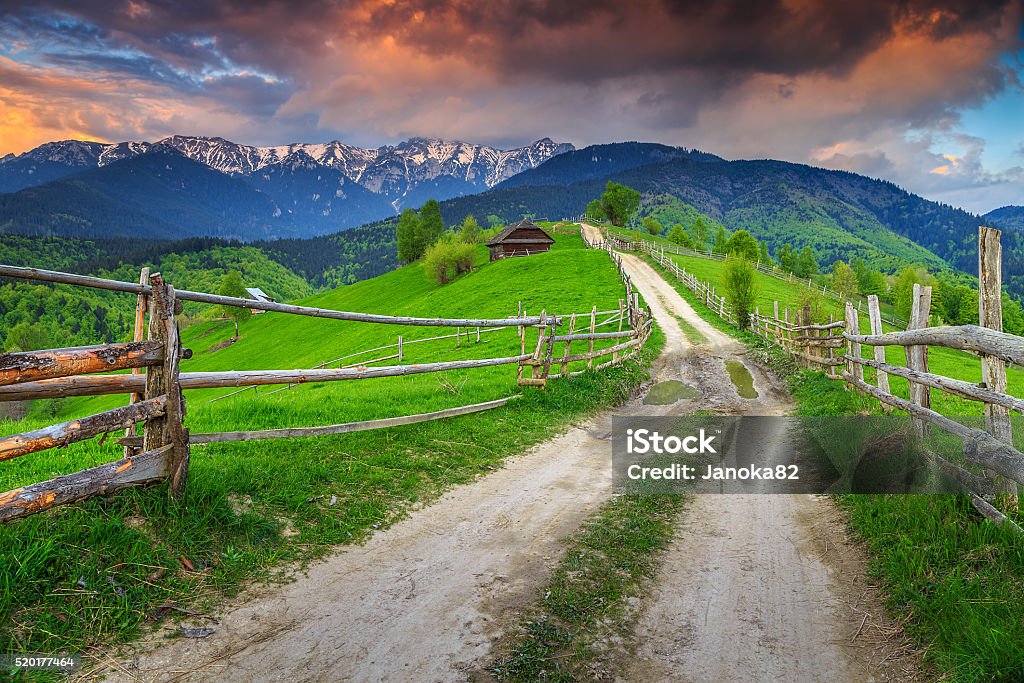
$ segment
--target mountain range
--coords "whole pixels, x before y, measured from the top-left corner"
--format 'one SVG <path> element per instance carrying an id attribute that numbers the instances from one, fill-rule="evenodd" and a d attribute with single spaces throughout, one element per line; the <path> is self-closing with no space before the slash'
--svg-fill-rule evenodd
<path id="1" fill-rule="evenodd" d="M 480 192 L 574 147 L 545 138 L 525 147 L 505 150 L 483 145 L 415 137 L 397 145 L 366 149 L 337 142 L 259 147 L 239 144 L 219 138 L 172 136 L 156 142 L 125 142 L 113 144 L 78 141 L 50 142 L 18 156 L 8 155 L 0 159 L 0 232 L 81 236 L 138 235 L 167 238 L 209 235 L 246 240 L 281 237 L 305 237 L 332 232 L 395 215 L 403 206 L 417 206 L 430 197 L 442 199 Z"/>
<path id="2" fill-rule="evenodd" d="M 1024 207 L 1004 207 L 982 217 L 911 194 L 892 183 L 851 173 L 773 160 L 728 160 L 706 152 L 651 143 L 625 142 L 579 148 L 545 139 L 515 150 L 418 138 L 396 145 L 364 150 L 339 143 L 254 147 L 219 139 L 176 136 L 154 143 L 103 144 L 77 141 L 50 143 L 25 154 L 0 158 L 0 233 L 78 237 L 141 237 L 170 240 L 201 236 L 259 242 L 287 256 L 288 266 L 316 279 L 321 272 L 302 263 L 314 251 L 338 249 L 380 257 L 390 252 L 388 245 L 369 245 L 372 240 L 390 239 L 386 225 L 351 239 L 332 238 L 347 228 L 393 218 L 402 207 L 420 205 L 430 196 L 441 200 L 444 219 L 453 225 L 469 214 L 511 221 L 526 215 L 554 218 L 580 214 L 611 180 L 639 189 L 644 197 L 636 220 L 650 214 L 666 227 L 704 215 L 709 224 L 747 230 L 775 251 L 785 244 L 812 247 L 822 267 L 860 257 L 889 273 L 912 263 L 937 271 L 976 273 L 977 225 L 988 223 L 1004 229 L 1004 277 L 1011 292 L 1024 296 Z M 326 253 L 314 259 L 335 268 L 345 260 Z M 394 267 L 393 256 L 372 270 Z M 363 272 L 346 270 L 345 279 Z"/>

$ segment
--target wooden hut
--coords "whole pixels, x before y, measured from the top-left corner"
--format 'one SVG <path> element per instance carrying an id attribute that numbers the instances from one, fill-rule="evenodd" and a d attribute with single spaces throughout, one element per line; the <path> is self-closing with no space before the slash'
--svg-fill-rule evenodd
<path id="1" fill-rule="evenodd" d="M 524 219 L 509 225 L 487 243 L 490 250 L 490 260 L 494 261 L 503 258 L 519 256 L 526 256 L 549 251 L 554 241 L 544 230 L 532 222 Z"/>

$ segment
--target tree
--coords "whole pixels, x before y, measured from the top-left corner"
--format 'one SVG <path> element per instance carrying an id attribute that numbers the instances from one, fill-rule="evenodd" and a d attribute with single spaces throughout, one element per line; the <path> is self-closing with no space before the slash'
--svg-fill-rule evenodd
<path id="1" fill-rule="evenodd" d="M 465 272 L 471 271 L 476 254 L 475 245 L 466 243 L 455 239 L 449 234 L 439 239 L 428 248 L 424 256 L 424 269 L 427 277 L 441 285 L 446 284 L 459 275 Z"/>
<path id="2" fill-rule="evenodd" d="M 679 223 L 676 223 L 670 231 L 668 235 L 668 239 L 675 244 L 688 248 L 693 248 L 693 242 L 683 226 Z"/>
<path id="3" fill-rule="evenodd" d="M 722 254 L 727 253 L 728 235 L 724 227 L 720 226 L 716 229 L 712 251 L 715 253 Z"/>
<path id="4" fill-rule="evenodd" d="M 779 249 L 776 254 L 779 267 L 783 270 L 791 273 L 795 271 L 797 267 L 797 256 L 790 243 L 784 243 Z"/>
<path id="5" fill-rule="evenodd" d="M 797 258 L 795 274 L 800 277 L 809 277 L 818 273 L 818 266 L 813 251 L 809 245 L 805 245 L 801 250 Z"/>
<path id="6" fill-rule="evenodd" d="M 418 228 L 415 233 L 415 241 L 417 257 L 426 253 L 426 249 L 437 241 L 445 231 L 445 225 L 441 215 L 439 203 L 434 199 L 429 199 L 420 210 Z"/>
<path id="7" fill-rule="evenodd" d="M 745 230 L 738 230 L 726 241 L 725 250 L 727 254 L 744 258 L 750 261 L 757 261 L 760 256 L 760 249 L 757 240 Z"/>
<path id="8" fill-rule="evenodd" d="M 222 276 L 219 288 L 217 293 L 222 296 L 241 298 L 247 298 L 248 294 L 245 289 L 240 272 L 234 270 L 230 270 Z M 248 309 L 231 306 L 223 306 L 224 315 L 234 322 L 234 340 L 239 338 L 239 323 L 243 322 L 252 315 Z"/>
<path id="9" fill-rule="evenodd" d="M 833 264 L 832 273 L 832 286 L 835 291 L 845 296 L 852 296 L 858 293 L 857 282 L 857 276 L 853 269 L 842 260 L 838 260 Z"/>
<path id="10" fill-rule="evenodd" d="M 481 228 L 473 215 L 469 214 L 464 220 L 460 228 L 459 240 L 467 244 L 476 244 L 479 240 L 481 232 Z"/>
<path id="11" fill-rule="evenodd" d="M 692 227 L 693 231 L 693 240 L 696 249 L 702 250 L 706 249 L 708 240 L 708 228 L 702 218 L 698 216 L 695 221 Z"/>
<path id="12" fill-rule="evenodd" d="M 501 217 L 494 214 L 489 214 L 486 218 L 489 228 L 493 228 L 495 227 L 504 225 L 504 221 Z"/>
<path id="13" fill-rule="evenodd" d="M 401 213 L 396 230 L 398 253 L 398 260 L 403 263 L 409 263 L 414 261 L 423 254 L 417 251 L 418 245 L 416 239 L 420 221 L 419 217 L 415 210 L 408 208 Z"/>
<path id="14" fill-rule="evenodd" d="M 754 266 L 747 259 L 740 257 L 729 257 L 726 262 L 725 271 L 726 298 L 736 315 L 738 326 L 742 329 L 749 329 L 750 316 L 753 311 L 758 292 Z"/>
<path id="15" fill-rule="evenodd" d="M 53 345 L 49 334 L 44 326 L 36 322 L 31 323 L 24 321 L 16 324 L 8 331 L 5 342 L 6 350 L 10 352 L 20 352 L 33 351 L 51 348 Z"/>
<path id="16" fill-rule="evenodd" d="M 886 281 L 884 276 L 880 272 L 869 267 L 863 258 L 858 257 L 850 264 L 857 277 L 857 287 L 859 292 L 864 295 L 880 295 L 886 293 Z"/>
<path id="17" fill-rule="evenodd" d="M 586 216 L 598 222 L 605 222 L 607 219 L 601 199 L 595 199 L 587 204 L 586 211 Z"/>
<path id="18" fill-rule="evenodd" d="M 663 230 L 663 226 L 655 218 L 648 216 L 643 219 L 642 224 L 645 231 L 652 235 L 660 235 Z"/>
<path id="19" fill-rule="evenodd" d="M 892 299 L 896 314 L 901 317 L 909 320 L 913 299 L 913 287 L 915 283 L 924 286 L 932 286 L 937 285 L 937 281 L 924 268 L 906 267 L 898 273 L 893 283 L 891 290 Z"/>
<path id="20" fill-rule="evenodd" d="M 601 204 L 603 212 L 613 225 L 620 227 L 624 226 L 638 207 L 642 196 L 639 191 L 619 183 L 608 181 L 604 192 L 601 197 Z"/>
<path id="21" fill-rule="evenodd" d="M 767 244 L 765 241 L 761 241 L 759 245 L 759 261 L 764 264 L 770 266 L 773 262 L 769 252 Z"/>

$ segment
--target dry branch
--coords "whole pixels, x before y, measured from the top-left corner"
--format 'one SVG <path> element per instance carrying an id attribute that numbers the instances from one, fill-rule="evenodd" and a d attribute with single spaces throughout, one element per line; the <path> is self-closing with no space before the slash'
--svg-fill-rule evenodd
<path id="1" fill-rule="evenodd" d="M 352 380 L 409 375 L 477 368 L 517 363 L 533 358 L 531 353 L 517 356 L 476 360 L 453 361 L 424 364 L 343 369 L 264 370 L 180 373 L 180 384 L 183 389 L 200 389 Z M 142 390 L 145 385 L 145 377 L 126 375 L 99 375 L 88 377 L 63 378 L 24 384 L 13 387 L 0 387 L 0 401 L 23 400 L 72 396 L 130 393 Z"/>

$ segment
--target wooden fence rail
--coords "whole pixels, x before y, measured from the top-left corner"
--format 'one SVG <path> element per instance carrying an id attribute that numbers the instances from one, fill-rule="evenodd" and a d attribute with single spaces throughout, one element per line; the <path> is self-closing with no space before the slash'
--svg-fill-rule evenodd
<path id="1" fill-rule="evenodd" d="M 598 311 L 596 305 L 587 313 L 526 315 L 522 310 L 506 318 L 419 318 L 348 312 L 243 299 L 175 289 L 158 275 L 144 270 L 138 284 L 59 272 L 0 265 L 0 276 L 125 292 L 136 296 L 134 336 L 131 342 L 0 355 L 0 402 L 129 393 L 129 405 L 33 431 L 0 438 L 0 462 L 69 444 L 124 430 L 125 436 L 113 442 L 123 448 L 123 459 L 0 494 L 0 522 L 18 519 L 56 506 L 134 486 L 168 480 L 170 495 L 179 498 L 185 487 L 192 443 L 217 443 L 351 433 L 443 419 L 502 407 L 515 396 L 427 413 L 321 426 L 191 435 L 186 427 L 185 390 L 280 385 L 286 389 L 299 384 L 409 376 L 517 364 L 521 384 L 544 384 L 548 378 L 573 375 L 568 364 L 587 360 L 589 368 L 600 369 L 629 358 L 650 335 L 650 313 L 641 309 L 620 263 L 616 263 L 628 291 L 617 310 Z M 418 339 L 406 339 L 337 358 L 310 369 L 182 372 L 179 363 L 192 355 L 181 343 L 176 319 L 182 300 L 363 323 L 456 328 L 454 333 Z M 518 330 L 523 353 L 507 356 L 426 363 L 402 363 L 408 345 L 454 338 L 456 346 L 499 330 Z M 532 354 L 525 351 L 526 334 L 531 329 L 538 329 L 538 343 Z M 574 341 L 589 344 L 588 354 L 571 354 L 569 348 Z M 385 354 L 338 367 L 326 367 L 372 353 Z M 606 348 L 594 350 L 595 340 L 628 340 Z M 589 333 L 576 332 L 576 322 L 589 319 Z M 613 360 L 593 367 L 593 359 L 612 354 Z M 555 343 L 566 344 L 561 356 L 553 359 Z M 565 319 L 569 320 L 568 335 L 557 334 Z M 561 373 L 550 374 L 551 362 L 561 363 Z M 524 368 L 530 368 L 532 381 L 522 381 Z M 133 374 L 95 374 L 130 369 Z M 616 332 L 597 331 L 618 323 Z M 141 436 L 134 431 L 137 423 L 145 425 Z M 397 359 L 398 365 L 375 365 Z M 534 367 L 542 373 L 533 379 Z"/>

